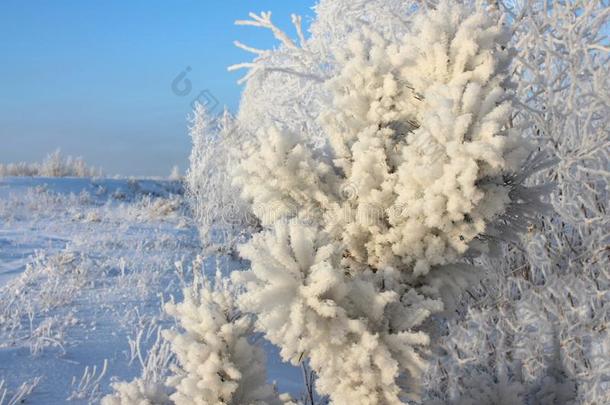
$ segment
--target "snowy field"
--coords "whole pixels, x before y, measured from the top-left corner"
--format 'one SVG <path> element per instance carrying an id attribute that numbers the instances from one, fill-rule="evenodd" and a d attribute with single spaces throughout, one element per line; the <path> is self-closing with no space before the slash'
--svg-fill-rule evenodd
<path id="1" fill-rule="evenodd" d="M 105 179 L 81 159 L 63 158 L 58 149 L 40 163 L 23 162 L 0 164 L 0 404 L 204 405 L 610 405 L 610 145 L 609 58 L 610 6 L 607 0 L 528 1 L 378 0 L 320 0 L 309 23 L 293 14 L 289 32 L 274 23 L 271 12 L 252 13 L 235 25 L 267 29 L 277 45 L 261 49 L 236 41 L 253 58 L 227 68 L 246 71 L 238 111 L 214 112 L 215 105 L 195 103 L 187 122 L 193 146 L 183 178 L 177 165 L 168 179 Z M 171 85 L 179 83 L 190 90 L 191 83 L 182 72 Z"/>
<path id="2" fill-rule="evenodd" d="M 110 391 L 109 383 L 114 379 L 130 380 L 141 371 L 138 346 L 144 359 L 147 349 L 156 339 L 159 327 L 172 327 L 174 322 L 161 311 L 162 302 L 175 295 L 179 300 L 182 283 L 188 282 L 192 261 L 199 251 L 199 237 L 186 208 L 180 182 L 146 180 L 23 178 L 0 178 L 0 381 L 5 380 L 0 392 L 0 404 L 3 391 L 8 390 L 4 402 L 8 403 L 21 385 L 37 383 L 26 402 L 32 404 L 97 403 L 99 398 Z M 273 379 L 280 380 L 287 370 L 276 366 L 271 372 Z M 277 381 L 286 389 L 298 389 L 298 385 Z"/>

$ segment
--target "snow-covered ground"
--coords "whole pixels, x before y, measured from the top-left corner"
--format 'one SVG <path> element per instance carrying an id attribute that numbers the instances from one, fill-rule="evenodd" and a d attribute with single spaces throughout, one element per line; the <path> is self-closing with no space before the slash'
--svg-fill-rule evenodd
<path id="1" fill-rule="evenodd" d="M 183 197 L 180 183 L 160 180 L 21 178 L 0 178 L 0 384 L 0 404 L 4 390 L 8 389 L 5 404 L 21 384 L 41 379 L 26 402 L 33 404 L 96 403 L 102 394 L 109 392 L 109 384 L 114 377 L 129 380 L 140 372 L 140 364 L 134 344 L 139 333 L 142 353 L 153 343 L 159 326 L 171 326 L 174 322 L 162 313 L 162 302 L 175 295 L 180 300 L 181 283 L 189 280 L 190 264 L 199 251 L 199 239 Z M 298 374 L 278 362 L 271 367 L 271 379 L 278 380 L 281 389 L 298 392 Z"/>
<path id="2" fill-rule="evenodd" d="M 159 316 L 161 294 L 169 294 L 176 290 L 175 261 L 186 261 L 197 252 L 198 236 L 185 213 L 180 183 L 148 180 L 110 180 L 35 178 L 9 178 L 0 180 L 0 381 L 4 379 L 10 393 L 23 382 L 42 377 L 27 403 L 48 404 L 64 404 L 70 396 L 78 400 L 74 403 L 90 401 L 98 396 L 96 385 L 103 391 L 107 389 L 110 376 L 128 378 L 138 371 L 137 362 L 130 362 L 129 338 L 142 326 L 153 322 Z M 98 384 L 91 384 L 79 393 L 78 384 L 86 369 L 96 367 L 98 376 L 107 361 L 107 369 Z M 72 386 L 73 377 L 78 381 Z"/>

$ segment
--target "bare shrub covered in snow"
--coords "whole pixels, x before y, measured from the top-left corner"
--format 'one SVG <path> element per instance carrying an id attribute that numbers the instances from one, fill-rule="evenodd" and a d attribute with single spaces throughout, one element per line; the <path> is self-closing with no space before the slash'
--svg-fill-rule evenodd
<path id="1" fill-rule="evenodd" d="M 101 169 L 88 166 L 81 157 L 75 158 L 71 156 L 63 157 L 59 149 L 46 156 L 42 163 L 25 163 L 25 162 L 6 164 L 0 164 L 0 177 L 15 176 L 32 176 L 55 177 L 98 177 L 102 175 Z"/>
<path id="2" fill-rule="evenodd" d="M 237 123 L 227 110 L 222 116 L 217 118 L 210 116 L 203 105 L 197 103 L 191 117 L 190 133 L 192 140 L 192 151 L 190 157 L 190 166 L 186 176 L 186 182 L 194 217 L 197 222 L 204 249 L 211 251 L 218 250 L 231 251 L 236 243 L 240 240 L 241 233 L 252 225 L 247 222 L 250 218 L 248 208 L 239 197 L 239 193 L 232 184 L 228 176 L 229 168 L 237 164 L 240 156 L 241 132 L 237 130 Z"/>
<path id="3" fill-rule="evenodd" d="M 175 165 L 174 165 L 171 170 L 170 174 L 168 177 L 169 180 L 178 181 L 182 180 L 183 178 L 182 174 L 181 174 L 179 166 Z"/>
<path id="4" fill-rule="evenodd" d="M 610 338 L 608 334 L 610 286 L 608 194 L 608 115 L 608 41 L 605 37 L 610 11 L 605 1 L 571 1 L 567 2 L 532 2 L 528 8 L 514 2 L 500 2 L 512 23 L 517 54 L 514 72 L 520 111 L 513 119 L 517 122 L 531 122 L 528 136 L 558 161 L 556 165 L 534 177 L 533 182 L 555 182 L 550 201 L 555 212 L 531 222 L 528 233 L 510 247 L 505 247 L 501 258 L 483 262 L 484 267 L 497 270 L 484 284 L 485 296 L 461 317 L 451 323 L 437 363 L 431 370 L 429 384 L 434 395 L 446 401 L 477 401 L 477 391 L 464 386 L 462 381 L 474 374 L 502 385 L 517 384 L 521 389 L 520 404 L 598 404 L 610 402 Z"/>

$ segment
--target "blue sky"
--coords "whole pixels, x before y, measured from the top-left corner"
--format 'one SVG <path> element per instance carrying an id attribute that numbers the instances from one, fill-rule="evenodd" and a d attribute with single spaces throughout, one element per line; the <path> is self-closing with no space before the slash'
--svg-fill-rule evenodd
<path id="1" fill-rule="evenodd" d="M 257 47 L 274 47 L 275 41 L 267 30 L 233 25 L 234 20 L 246 18 L 249 11 L 273 11 L 274 22 L 283 28 L 290 29 L 290 13 L 302 14 L 308 23 L 313 15 L 314 0 L 229 0 L 221 1 L 193 0 L 162 1 L 122 0 L 61 0 L 45 1 L 1 0 L 0 5 L 0 92 L 0 162 L 39 161 L 46 153 L 60 147 L 64 153 L 83 157 L 93 165 L 100 166 L 109 174 L 136 175 L 166 175 L 175 163 L 184 170 L 190 147 L 185 121 L 192 99 L 205 90 L 203 97 L 212 97 L 233 110 L 237 108 L 241 87 L 235 83 L 244 72 L 227 73 L 227 65 L 250 60 L 251 55 L 232 46 L 235 39 Z M 186 97 L 172 93 L 172 81 L 188 67 L 192 90 Z"/>

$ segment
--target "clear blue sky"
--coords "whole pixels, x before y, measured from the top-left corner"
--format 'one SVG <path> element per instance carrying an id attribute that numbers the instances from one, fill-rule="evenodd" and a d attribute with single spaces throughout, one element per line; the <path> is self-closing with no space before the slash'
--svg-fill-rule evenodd
<path id="1" fill-rule="evenodd" d="M 0 162 L 38 161 L 48 152 L 60 147 L 64 153 L 83 157 L 109 174 L 138 175 L 166 175 L 175 163 L 185 168 L 190 146 L 185 123 L 192 99 L 201 91 L 207 90 L 220 104 L 237 109 L 241 87 L 235 83 L 244 72 L 227 73 L 226 66 L 249 60 L 251 55 L 234 47 L 232 41 L 237 40 L 258 47 L 271 47 L 276 43 L 269 31 L 257 28 L 234 26 L 233 21 L 247 17 L 249 11 L 272 11 L 276 25 L 290 29 L 290 13 L 302 14 L 308 23 L 313 15 L 314 0 L 232 0 L 218 1 L 200 0 L 154 1 L 132 0 L 59 0 L 47 1 L 1 0 L 0 8 Z M 192 84 L 191 94 L 181 97 L 172 92 L 171 83 L 188 65 L 191 69 L 187 76 Z"/>

